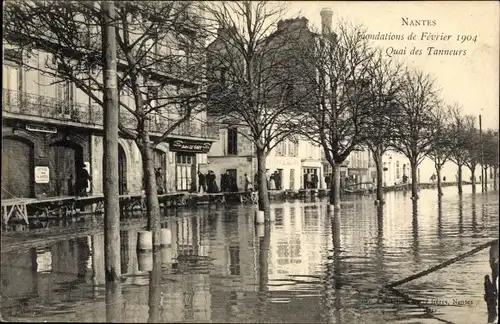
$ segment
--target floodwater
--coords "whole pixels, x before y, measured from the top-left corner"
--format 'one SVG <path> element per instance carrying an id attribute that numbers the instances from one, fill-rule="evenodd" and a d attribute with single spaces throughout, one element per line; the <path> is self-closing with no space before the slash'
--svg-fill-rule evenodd
<path id="1" fill-rule="evenodd" d="M 348 197 L 338 217 L 328 213 L 326 201 L 277 203 L 271 206 L 277 221 L 269 227 L 253 225 L 253 206 L 201 207 L 195 210 L 184 210 L 163 220 L 171 232 L 171 244 L 155 254 L 136 253 L 137 228 L 121 232 L 122 266 L 124 281 L 120 288 L 105 288 L 103 234 L 86 235 L 51 243 L 38 242 L 36 246 L 1 252 L 1 315 L 6 321 L 139 322 L 215 322 L 222 323 L 263 322 L 272 323 L 486 323 L 488 316 L 483 296 L 483 276 L 490 273 L 487 249 L 433 273 L 397 287 L 399 293 L 382 289 L 385 284 L 396 281 L 445 261 L 498 237 L 498 192 L 471 195 L 469 185 L 460 199 L 455 188 L 446 188 L 440 203 L 435 190 L 421 190 L 418 206 L 413 206 L 409 195 L 401 192 L 387 193 L 387 202 L 382 213 L 373 203 L 373 197 Z"/>

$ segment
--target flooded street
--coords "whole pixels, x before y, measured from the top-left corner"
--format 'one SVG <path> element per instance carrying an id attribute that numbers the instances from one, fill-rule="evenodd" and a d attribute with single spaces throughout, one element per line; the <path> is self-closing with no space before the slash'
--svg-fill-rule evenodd
<path id="1" fill-rule="evenodd" d="M 171 244 L 157 253 L 136 253 L 138 227 L 121 232 L 123 286 L 116 290 L 104 288 L 104 237 L 101 233 L 9 251 L 1 251 L 1 315 L 8 321 L 61 321 L 188 322 L 385 323 L 486 323 L 488 314 L 483 297 L 484 275 L 489 274 L 488 249 L 423 277 L 397 287 L 397 291 L 408 298 L 398 297 L 397 292 L 381 289 L 385 285 L 436 265 L 498 237 L 498 192 L 470 194 L 471 186 L 465 186 L 463 197 L 457 196 L 455 187 L 445 188 L 441 203 L 435 190 L 421 190 L 417 208 L 412 206 L 409 194 L 394 192 L 386 194 L 387 201 L 382 212 L 373 204 L 373 197 L 347 197 L 338 216 L 328 213 L 326 201 L 276 203 L 271 206 L 277 221 L 269 227 L 253 225 L 253 206 L 200 207 L 195 210 L 171 211 L 163 225 L 171 230 Z"/>

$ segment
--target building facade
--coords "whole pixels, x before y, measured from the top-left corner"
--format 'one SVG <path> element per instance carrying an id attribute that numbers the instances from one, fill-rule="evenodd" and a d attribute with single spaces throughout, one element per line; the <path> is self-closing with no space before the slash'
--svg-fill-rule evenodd
<path id="1" fill-rule="evenodd" d="M 276 145 L 271 151 L 266 160 L 266 166 L 268 178 L 276 171 L 280 174 L 281 182 L 281 189 L 286 190 L 296 190 L 304 188 L 304 175 L 308 173 L 316 173 L 321 180 L 323 176 L 323 167 L 321 163 L 321 148 L 306 140 L 299 140 L 295 141 L 287 139 Z M 213 143 L 211 149 L 208 154 L 208 169 L 214 171 L 219 182 L 222 174 L 228 172 L 237 180 L 237 185 L 240 190 L 244 188 L 246 173 L 253 183 L 257 168 L 257 160 L 253 143 L 243 135 L 244 129 L 233 127 L 228 128 L 221 128 L 219 132 L 219 140 Z M 320 182 L 320 188 L 325 188 L 324 183 Z"/>
<path id="2" fill-rule="evenodd" d="M 103 109 L 93 99 L 70 82 L 63 82 L 44 72 L 46 61 L 51 59 L 49 54 L 39 51 L 29 55 L 12 45 L 4 38 L 3 82 L 2 95 L 2 198 L 29 197 L 45 197 L 74 195 L 75 171 L 85 164 L 93 180 L 88 191 L 95 195 L 103 191 Z M 207 122 L 206 114 L 203 112 L 184 122 L 172 131 L 156 148 L 154 152 L 155 168 L 162 167 L 164 187 L 168 191 L 184 191 L 192 189 L 197 171 L 204 168 L 208 162 L 207 153 L 217 135 Z M 143 184 L 142 159 L 136 143 L 121 134 L 119 141 L 119 188 L 121 194 L 142 192 Z M 160 138 L 176 119 L 166 106 L 163 114 L 154 114 L 148 124 L 149 133 L 152 139 Z M 186 81 L 182 76 L 182 70 L 168 75 L 173 85 L 178 91 L 198 86 L 191 81 Z M 120 122 L 128 129 L 135 129 L 137 121 L 126 111 L 120 111 Z M 120 100 L 130 105 L 134 99 L 127 93 L 119 92 Z M 98 94 L 102 100 L 102 92 Z M 148 73 L 156 74 L 154 70 Z"/>

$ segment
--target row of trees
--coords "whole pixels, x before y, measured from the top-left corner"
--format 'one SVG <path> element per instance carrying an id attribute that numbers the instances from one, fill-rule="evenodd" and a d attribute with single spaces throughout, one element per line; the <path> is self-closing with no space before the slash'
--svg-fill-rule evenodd
<path id="1" fill-rule="evenodd" d="M 154 244 L 159 245 L 159 207 L 151 151 L 186 120 L 190 120 L 206 108 L 213 121 L 229 127 L 237 126 L 240 133 L 254 144 L 258 162 L 259 186 L 259 210 L 268 210 L 269 203 L 265 178 L 266 158 L 274 147 L 284 140 L 306 138 L 321 146 L 333 170 L 330 202 L 338 209 L 340 201 L 340 166 L 354 149 L 364 148 L 372 151 L 377 168 L 377 199 L 382 202 L 382 154 L 391 148 L 402 153 L 409 159 L 412 172 L 412 197 L 418 198 L 417 170 L 419 163 L 427 156 L 434 160 L 438 174 L 446 161 L 452 160 L 460 167 L 467 166 L 474 170 L 478 162 L 477 128 L 473 117 L 463 115 L 457 104 L 450 108 L 440 99 L 435 80 L 429 75 L 389 59 L 368 41 L 363 27 L 340 22 L 333 27 L 326 28 L 323 34 L 312 32 L 305 18 L 282 20 L 287 4 L 261 1 L 212 2 L 145 1 L 116 3 L 116 39 L 118 55 L 118 90 L 125 95 L 120 96 L 120 111 L 129 114 L 135 120 L 133 128 L 120 124 L 121 135 L 135 140 L 141 152 L 145 177 L 149 226 L 154 232 Z M 25 66 L 51 76 L 58 82 L 71 82 L 95 102 L 102 105 L 103 81 L 101 28 L 103 17 L 99 2 L 19 2 L 7 2 L 5 9 L 4 39 L 23 49 L 23 54 L 41 51 L 51 55 L 45 62 L 26 60 Z M 170 120 L 160 136 L 152 136 L 149 125 L 157 114 Z M 495 145 L 484 143 L 492 151 L 484 156 L 495 169 L 498 165 Z M 214 40 L 208 46 L 206 39 Z"/>

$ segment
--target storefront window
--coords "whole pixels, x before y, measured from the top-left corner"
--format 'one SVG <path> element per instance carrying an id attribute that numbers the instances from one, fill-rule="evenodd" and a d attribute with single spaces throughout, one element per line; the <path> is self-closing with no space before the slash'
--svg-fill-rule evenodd
<path id="1" fill-rule="evenodd" d="M 194 167 L 195 169 L 196 163 L 195 154 L 183 153 L 178 152 L 176 155 L 176 187 L 177 191 L 187 191 L 191 189 L 191 183 L 193 179 L 193 173 L 195 173 Z"/>

